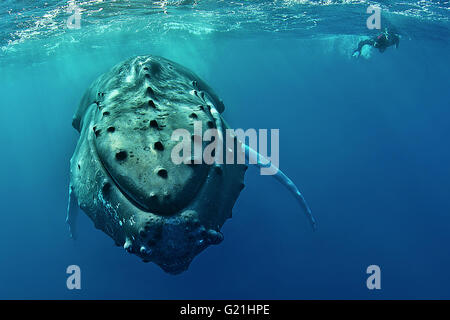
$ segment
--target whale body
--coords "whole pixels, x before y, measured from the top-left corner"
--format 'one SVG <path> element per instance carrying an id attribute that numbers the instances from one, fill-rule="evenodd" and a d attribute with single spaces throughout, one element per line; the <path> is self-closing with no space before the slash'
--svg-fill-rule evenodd
<path id="1" fill-rule="evenodd" d="M 76 238 L 76 223 L 77 207 L 81 208 L 90 218 L 96 227 L 104 232 L 127 251 L 138 256 L 145 262 L 154 262 L 168 273 L 177 274 L 186 270 L 194 257 L 210 245 L 219 243 L 224 239 L 220 230 L 226 220 L 231 217 L 233 206 L 244 186 L 245 164 L 211 164 L 187 162 L 176 164 L 172 161 L 171 152 L 178 142 L 171 139 L 173 131 L 181 128 L 190 132 L 194 140 L 194 122 L 200 122 L 203 128 L 215 128 L 224 135 L 227 127 L 220 114 L 224 111 L 224 104 L 207 84 L 191 71 L 176 63 L 161 57 L 148 55 L 131 58 L 117 65 L 97 79 L 86 92 L 73 118 L 72 126 L 81 134 L 70 164 L 69 206 L 67 218 L 72 236 Z M 309 208 L 297 188 L 279 171 L 278 178 L 301 200 L 311 220 Z M 236 145 L 243 144 L 236 140 Z"/>

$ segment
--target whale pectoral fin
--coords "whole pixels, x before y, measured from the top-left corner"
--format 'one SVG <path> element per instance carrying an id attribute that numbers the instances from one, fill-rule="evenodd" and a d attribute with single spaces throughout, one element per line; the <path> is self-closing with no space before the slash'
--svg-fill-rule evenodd
<path id="1" fill-rule="evenodd" d="M 269 160 L 247 145 L 246 144 L 242 144 L 245 151 L 245 156 L 249 163 L 269 170 L 273 173 L 272 176 L 288 189 L 295 197 L 300 204 L 304 211 L 314 231 L 317 229 L 317 224 L 313 216 L 310 208 L 305 199 L 300 191 L 290 178 L 288 177 L 278 168 Z"/>
<path id="2" fill-rule="evenodd" d="M 275 178 L 287 188 L 289 189 L 289 190 L 295 197 L 302 207 L 314 231 L 317 230 L 317 224 L 313 215 L 312 214 L 311 210 L 304 197 L 297 187 L 290 178 L 285 175 L 281 170 L 277 168 L 278 170 L 277 174 L 274 175 Z"/>
<path id="3" fill-rule="evenodd" d="M 69 230 L 71 238 L 76 239 L 77 237 L 76 227 L 76 223 L 78 212 L 78 207 L 76 199 L 76 197 L 73 193 L 73 188 L 71 184 L 69 186 L 69 195 L 67 213 L 66 221 L 69 225 Z"/>

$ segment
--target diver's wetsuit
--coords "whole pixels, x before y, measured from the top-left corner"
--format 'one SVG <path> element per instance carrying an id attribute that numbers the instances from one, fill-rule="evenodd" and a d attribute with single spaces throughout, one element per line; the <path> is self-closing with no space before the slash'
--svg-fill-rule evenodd
<path id="1" fill-rule="evenodd" d="M 385 51 L 387 47 L 395 45 L 397 49 L 399 45 L 400 38 L 397 34 L 390 32 L 386 30 L 386 31 L 379 35 L 371 39 L 364 40 L 359 42 L 358 47 L 353 53 L 354 54 L 358 52 L 358 54 L 361 54 L 361 49 L 366 45 L 374 46 L 372 47 L 379 49 L 380 53 Z"/>

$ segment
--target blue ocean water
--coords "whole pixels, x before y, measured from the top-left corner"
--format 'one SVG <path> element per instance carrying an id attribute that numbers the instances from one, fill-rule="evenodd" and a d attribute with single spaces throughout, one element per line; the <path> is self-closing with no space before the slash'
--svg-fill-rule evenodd
<path id="1" fill-rule="evenodd" d="M 449 83 L 450 33 L 448 1 L 381 2 L 383 24 L 396 27 L 402 38 L 399 48 L 389 48 L 382 54 L 373 50 L 358 59 L 350 56 L 360 40 L 378 33 L 365 27 L 369 1 L 78 1 L 82 14 L 81 29 L 67 29 L 67 1 L 7 1 L 0 3 L 0 126 L 1 130 L 0 187 L 1 214 L 0 233 L 0 299 L 404 299 L 450 299 L 450 254 L 448 248 L 450 241 L 450 100 Z M 280 128 L 280 168 L 300 186 L 318 222 L 318 230 L 313 232 L 295 200 L 272 178 L 259 175 L 256 169 L 247 171 L 246 186 L 235 205 L 232 219 L 227 221 L 222 229 L 225 239 L 220 245 L 208 248 L 195 259 L 187 272 L 176 276 L 166 274 L 156 265 L 143 263 L 116 246 L 108 236 L 96 229 L 86 215 L 80 214 L 77 241 L 70 239 L 65 219 L 68 197 L 69 165 L 78 137 L 71 125 L 72 116 L 85 90 L 96 77 L 124 59 L 139 54 L 160 55 L 189 67 L 210 84 L 224 101 L 226 108 L 224 116 L 233 128 Z M 82 290 L 66 289 L 66 267 L 73 264 L 79 265 L 82 272 Z M 381 267 L 381 290 L 368 290 L 366 268 L 374 264 Z"/>

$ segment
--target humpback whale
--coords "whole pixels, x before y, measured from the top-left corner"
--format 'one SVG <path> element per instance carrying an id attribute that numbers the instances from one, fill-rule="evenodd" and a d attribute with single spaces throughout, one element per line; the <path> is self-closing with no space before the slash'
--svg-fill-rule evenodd
<path id="1" fill-rule="evenodd" d="M 171 161 L 171 151 L 177 143 L 170 138 L 174 130 L 182 128 L 192 132 L 194 121 L 199 121 L 207 128 L 215 128 L 224 134 L 228 126 L 221 116 L 225 108 L 223 103 L 212 89 L 192 71 L 174 62 L 158 56 L 146 55 L 131 58 L 117 65 L 94 81 L 85 93 L 73 118 L 72 125 L 80 134 L 70 165 L 69 201 L 67 219 L 72 237 L 76 238 L 76 220 L 78 207 L 88 215 L 96 227 L 111 237 L 118 246 L 139 257 L 145 262 L 152 262 L 160 266 L 166 273 L 177 274 L 187 270 L 193 258 L 210 245 L 219 244 L 223 239 L 221 228 L 226 220 L 231 217 L 232 209 L 244 185 L 244 180 L 247 164 L 197 164 L 192 161 L 178 164 Z M 276 167 L 274 176 L 297 198 L 314 228 L 315 221 L 305 200 L 295 184 Z M 236 146 L 243 149 L 248 159 L 252 156 L 258 166 L 274 166 L 268 160 L 236 138 Z"/>

